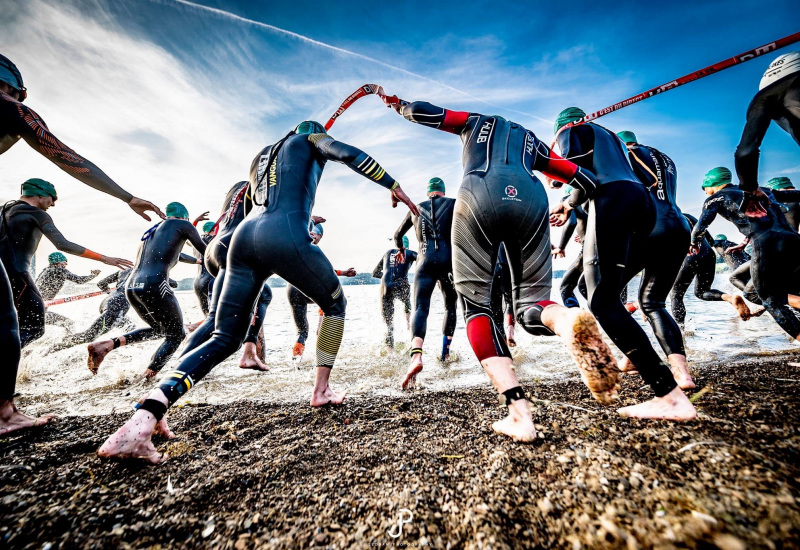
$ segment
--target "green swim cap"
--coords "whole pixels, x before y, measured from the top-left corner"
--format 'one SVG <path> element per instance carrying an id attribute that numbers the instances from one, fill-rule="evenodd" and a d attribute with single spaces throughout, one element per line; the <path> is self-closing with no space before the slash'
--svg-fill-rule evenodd
<path id="1" fill-rule="evenodd" d="M 403 236 L 402 243 L 403 241 L 403 246 L 404 248 L 408 248 L 410 244 L 410 242 L 407 236 Z"/>
<path id="2" fill-rule="evenodd" d="M 67 262 L 67 258 L 63 253 L 59 252 L 52 252 L 48 257 L 48 261 L 50 265 L 53 265 L 59 263 Z"/>
<path id="3" fill-rule="evenodd" d="M 638 143 L 636 136 L 633 132 L 625 130 L 627 131 L 621 131 L 616 134 L 624 143 Z"/>
<path id="4" fill-rule="evenodd" d="M 295 134 L 305 134 L 326 133 L 325 129 L 319 122 L 313 121 L 302 121 L 295 129 Z"/>
<path id="5" fill-rule="evenodd" d="M 56 189 L 51 183 L 39 178 L 30 178 L 21 185 L 21 192 L 22 196 L 39 197 L 52 197 L 54 201 L 58 199 Z"/>
<path id="6" fill-rule="evenodd" d="M 554 133 L 558 132 L 559 129 L 565 125 L 583 118 L 587 115 L 583 110 L 577 107 L 568 107 L 560 112 L 556 119 L 554 129 Z"/>
<path id="7" fill-rule="evenodd" d="M 216 224 L 216 223 L 212 221 L 208 221 L 203 224 L 202 229 L 204 233 L 208 233 L 213 230 L 213 229 Z"/>
<path id="8" fill-rule="evenodd" d="M 722 234 L 717 234 L 714 238 L 714 240 L 719 241 L 724 241 L 728 240 L 726 235 Z"/>
<path id="9" fill-rule="evenodd" d="M 324 235 L 324 230 L 322 224 L 314 224 L 310 232 L 311 232 L 315 233 L 321 237 Z"/>
<path id="10" fill-rule="evenodd" d="M 571 194 L 573 190 L 573 187 L 571 186 L 565 186 L 564 189 L 564 195 L 566 196 Z"/>
<path id="11" fill-rule="evenodd" d="M 435 177 L 430 179 L 427 189 L 427 193 L 429 194 L 433 192 L 438 192 L 445 193 L 445 185 L 443 180 L 439 177 Z"/>
<path id="12" fill-rule="evenodd" d="M 715 187 L 732 183 L 732 173 L 728 168 L 722 167 L 717 167 L 708 171 L 705 175 L 701 186 L 703 189 L 711 187 Z"/>
<path id="13" fill-rule="evenodd" d="M 178 202 L 172 202 L 167 205 L 166 210 L 166 216 L 169 217 L 188 219 L 189 215 L 188 211 L 184 205 Z"/>
<path id="14" fill-rule="evenodd" d="M 766 187 L 774 190 L 795 189 L 791 181 L 788 177 L 776 177 L 771 179 L 766 183 Z"/>

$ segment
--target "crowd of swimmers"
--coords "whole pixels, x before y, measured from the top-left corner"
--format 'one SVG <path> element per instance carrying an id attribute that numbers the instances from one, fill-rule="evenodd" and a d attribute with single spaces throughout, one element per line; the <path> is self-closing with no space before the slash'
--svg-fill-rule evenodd
<path id="1" fill-rule="evenodd" d="M 65 325 L 70 334 L 52 349 L 88 343 L 88 367 L 96 374 L 106 356 L 119 347 L 149 340 L 163 340 L 143 372 L 157 381 L 129 420 L 98 449 L 99 456 L 140 458 L 155 463 L 166 459 L 151 442 L 154 434 L 174 437 L 166 422 L 167 410 L 217 365 L 243 347 L 239 367 L 265 371 L 262 324 L 273 295 L 266 279 L 274 275 L 284 278 L 298 334 L 292 354 L 302 356 L 309 330 L 306 307 L 313 302 L 319 310 L 312 406 L 340 405 L 345 397 L 330 386 L 331 375 L 345 331 L 346 300 L 339 276 L 355 276 L 355 269 L 335 270 L 319 246 L 325 220 L 312 214 L 318 184 L 328 161 L 340 163 L 386 190 L 393 208 L 402 204 L 409 210 L 372 275 L 381 279 L 380 306 L 387 328 L 385 346 L 393 348 L 394 302 L 401 302 L 412 338 L 403 388 L 414 387 L 423 368 L 423 349 L 432 294 L 438 285 L 445 307 L 440 360 L 448 360 L 460 302 L 469 343 L 504 404 L 508 415 L 493 424 L 494 431 L 525 443 L 536 438 L 531 405 L 514 371 L 511 353 L 517 326 L 533 335 L 558 337 L 571 355 L 593 397 L 607 406 L 618 400 L 620 371 L 637 372 L 654 393 L 651 400 L 619 409 L 622 416 L 680 421 L 692 420 L 697 413 L 684 391 L 695 387 L 687 365 L 682 328 L 685 317 L 683 297 L 693 280 L 698 299 L 728 301 L 743 320 L 767 312 L 791 338 L 800 338 L 800 194 L 784 176 L 758 186 L 759 147 L 772 120 L 800 144 L 800 52 L 782 55 L 770 64 L 747 111 L 747 122 L 734 156 L 734 171 L 720 166 L 707 171 L 701 187 L 708 196 L 698 219 L 682 212 L 677 203 L 677 169 L 670 157 L 625 130 L 617 133 L 585 119 L 583 110 L 572 106 L 558 113 L 552 147 L 521 125 L 496 115 L 451 110 L 425 102 L 385 96 L 384 103 L 410 122 L 459 136 L 463 146 L 463 177 L 455 198 L 447 197 L 445 182 L 434 176 L 427 185 L 427 200 L 415 204 L 379 161 L 357 147 L 333 139 L 319 123 L 305 120 L 254 156 L 247 180 L 234 184 L 224 197 L 217 221 L 206 221 L 208 212 L 191 221 L 184 205 L 170 202 L 163 213 L 154 203 L 130 195 L 96 166 L 61 142 L 24 102 L 28 94 L 19 71 L 12 61 L 0 55 L 0 154 L 21 139 L 74 178 L 125 203 L 150 222 L 149 211 L 162 219 L 144 233 L 135 262 L 103 255 L 67 240 L 47 212 L 59 198 L 53 184 L 35 177 L 22 183 L 20 198 L 4 205 L 0 214 L 0 363 L 0 434 L 44 424 L 53 417 L 28 417 L 13 405 L 20 349 L 43 335 L 46 323 Z M 44 307 L 68 279 L 81 284 L 99 275 L 77 276 L 67 270 L 66 252 L 117 267 L 121 271 L 97 284 L 110 293 L 89 329 L 75 333 L 67 320 Z M 180 261 L 199 265 L 194 285 L 205 317 L 188 334 L 168 273 Z M 574 232 L 582 250 L 562 280 L 561 304 L 551 301 L 552 257 L 561 257 Z M 60 250 L 49 257 L 50 266 L 34 282 L 29 266 L 43 234 Z M 713 289 L 717 253 L 732 268 L 731 283 L 741 294 Z M 745 238 L 739 244 L 707 232 L 717 214 L 731 222 Z M 637 306 L 646 317 L 665 356 L 665 362 L 631 312 Z M 627 302 L 627 282 L 641 273 L 638 299 Z M 563 199 L 550 207 L 544 185 L 565 190 Z M 550 243 L 550 226 L 565 226 L 558 246 Z M 131 307 L 148 327 L 136 328 L 125 315 Z M 626 358 L 618 364 L 600 329 Z M 407 232 L 413 227 L 420 249 L 410 251 Z M 119 337 L 97 339 L 116 327 L 128 331 Z M 413 287 L 407 279 L 410 265 L 417 264 Z M 581 308 L 573 290 L 583 293 L 588 308 Z M 181 253 L 187 243 L 195 250 L 193 256 Z"/>

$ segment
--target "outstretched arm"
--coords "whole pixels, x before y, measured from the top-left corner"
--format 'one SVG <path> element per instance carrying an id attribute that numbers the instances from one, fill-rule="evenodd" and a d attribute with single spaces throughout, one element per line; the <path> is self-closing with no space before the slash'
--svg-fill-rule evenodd
<path id="1" fill-rule="evenodd" d="M 179 262 L 183 263 L 194 264 L 199 264 L 198 258 L 196 258 L 193 256 L 184 253 L 180 253 L 179 260 Z"/>
<path id="2" fill-rule="evenodd" d="M 35 150 L 69 174 L 83 183 L 97 190 L 108 194 L 125 202 L 140 215 L 149 221 L 150 219 L 144 212 L 151 211 L 163 218 L 163 214 L 158 207 L 151 203 L 135 197 L 123 189 L 93 163 L 78 154 L 62 142 L 50 132 L 46 124 L 33 110 L 18 102 L 15 105 L 18 117 L 15 126 L 16 132 Z"/>
<path id="3" fill-rule="evenodd" d="M 394 235 L 394 239 L 395 245 L 398 249 L 403 249 L 403 242 L 402 238 L 413 225 L 412 215 L 409 211 L 401 224 L 396 231 Z"/>
<path id="4" fill-rule="evenodd" d="M 701 238 L 703 238 L 703 234 L 706 233 L 708 228 L 717 216 L 719 201 L 715 201 L 713 200 L 707 200 L 704 206 L 699 218 L 692 231 L 691 238 L 691 243 L 692 247 L 699 246 Z"/>
<path id="5" fill-rule="evenodd" d="M 405 118 L 410 121 L 454 134 L 460 134 L 465 128 L 471 113 L 460 111 L 453 111 L 423 101 L 419 101 L 411 103 L 404 102 L 395 104 L 390 103 L 391 98 L 386 98 L 389 106 L 394 108 Z"/>
<path id="6" fill-rule="evenodd" d="M 43 216 L 40 217 L 40 228 L 42 232 L 52 243 L 57 249 L 63 252 L 98 261 L 115 266 L 122 269 L 133 266 L 133 263 L 127 260 L 109 257 L 99 254 L 66 239 L 60 231 L 55 226 L 49 216 L 42 212 Z"/>
<path id="7" fill-rule="evenodd" d="M 67 279 L 78 284 L 83 284 L 90 281 L 96 277 L 101 272 L 98 270 L 93 270 L 90 275 L 84 276 L 80 276 L 73 273 L 65 269 Z"/>
<path id="8" fill-rule="evenodd" d="M 97 286 L 104 292 L 108 292 L 110 288 L 110 284 L 118 282 L 119 278 L 120 271 L 117 271 L 106 277 L 97 282 Z"/>
<path id="9" fill-rule="evenodd" d="M 741 189 L 748 192 L 755 192 L 758 188 L 758 168 L 761 144 L 770 124 L 771 120 L 764 106 L 753 101 L 748 108 L 747 121 L 735 153 L 735 166 Z"/>

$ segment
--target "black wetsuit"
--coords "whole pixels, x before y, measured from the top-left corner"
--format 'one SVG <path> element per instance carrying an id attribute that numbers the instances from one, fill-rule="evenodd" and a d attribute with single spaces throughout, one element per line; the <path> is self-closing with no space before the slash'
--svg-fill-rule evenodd
<path id="1" fill-rule="evenodd" d="M 206 245 L 191 222 L 181 219 L 169 218 L 150 229 L 143 235 L 135 266 L 126 284 L 126 297 L 135 311 L 151 328 L 137 329 L 124 335 L 127 344 L 163 338 L 164 341 L 154 354 L 147 369 L 157 372 L 164 366 L 178 348 L 185 335 L 181 308 L 169 284 L 169 272 L 179 260 L 194 264 L 196 259 L 181 254 L 181 250 L 187 241 L 201 253 L 205 252 Z"/>
<path id="2" fill-rule="evenodd" d="M 227 271 L 227 257 L 234 231 L 244 219 L 246 199 L 250 182 L 242 181 L 234 185 L 227 193 L 221 211 L 222 216 L 218 224 L 217 233 L 207 246 L 204 258 L 204 265 L 206 269 L 213 278 L 212 290 L 208 313 L 203 323 L 190 334 L 180 357 L 192 351 L 210 339 L 216 324 L 216 311 L 221 294 Z M 245 341 L 256 343 L 262 327 L 266 310 L 272 299 L 271 288 L 265 283 L 258 301 L 252 315 L 252 320 Z"/>
<path id="3" fill-rule="evenodd" d="M 451 237 L 455 199 L 434 196 L 418 205 L 420 216 L 413 216 L 410 211 L 395 233 L 394 238 L 396 247 L 402 247 L 402 238 L 413 224 L 420 247 L 414 281 L 414 313 L 412 321 L 412 337 L 425 338 L 432 294 L 438 282 L 442 295 L 445 311 L 442 328 L 443 335 L 452 338 L 455 331 L 457 316 L 457 295 L 453 281 Z"/>
<path id="4" fill-rule="evenodd" d="M 38 276 L 36 280 L 36 285 L 44 301 L 52 300 L 61 290 L 66 280 L 72 281 L 77 284 L 83 284 L 95 278 L 97 274 L 92 274 L 85 276 L 80 276 L 73 273 L 62 267 L 52 266 L 47 266 Z M 53 311 L 46 310 L 45 317 L 45 324 L 61 326 L 71 330 L 74 324 L 72 320 Z"/>
<path id="5" fill-rule="evenodd" d="M 670 295 L 672 314 L 678 323 L 684 324 L 686 315 L 686 309 L 683 299 L 691 283 L 695 281 L 695 297 L 705 301 L 721 301 L 724 293 L 712 288 L 716 267 L 716 257 L 713 246 L 713 241 L 706 233 L 698 243 L 699 253 L 686 255 Z M 691 215 L 683 214 L 692 228 L 696 226 L 698 220 Z"/>
<path id="6" fill-rule="evenodd" d="M 193 282 L 193 288 L 199 302 L 204 315 L 208 315 L 209 309 L 209 302 L 214 282 L 214 278 L 210 273 L 204 263 L 198 265 L 198 273 Z M 200 238 L 208 245 L 215 235 L 205 234 Z"/>
<path id="7" fill-rule="evenodd" d="M 96 166 L 69 148 L 51 133 L 43 120 L 33 110 L 4 93 L 0 93 L 0 156 L 21 139 L 25 140 L 29 146 L 72 176 L 87 185 L 127 202 L 131 201 L 132 195 L 120 187 Z M 6 259 L 0 259 L 0 350 L 4 350 L 0 354 L 0 399 L 11 399 L 14 395 L 21 348 L 20 329 L 13 293 L 7 270 L 12 268 L 4 264 Z"/>
<path id="8" fill-rule="evenodd" d="M 307 306 L 314 302 L 293 285 L 287 285 L 287 297 L 289 302 L 297 332 L 297 337 L 296 342 L 304 345 L 309 333 L 309 325 L 307 317 Z"/>
<path id="9" fill-rule="evenodd" d="M 673 257 L 681 243 L 673 239 L 671 230 L 679 225 L 680 213 L 674 205 L 674 198 L 666 192 L 672 175 L 667 171 L 672 164 L 664 155 L 644 158 L 660 164 L 661 180 L 652 189 L 643 184 L 628 161 L 626 147 L 614 133 L 592 122 L 562 129 L 556 138 L 563 155 L 596 175 L 599 184 L 590 202 L 589 217 L 583 251 L 584 273 L 587 285 L 589 309 L 615 344 L 636 366 L 643 379 L 659 397 L 665 395 L 677 387 L 671 371 L 656 352 L 644 331 L 631 316 L 620 299 L 620 293 L 630 280 L 643 269 L 654 278 L 643 278 L 640 290 L 640 301 L 643 311 L 666 326 L 674 325 L 669 333 L 681 334 L 674 320 L 667 314 L 662 301 L 671 289 L 672 281 L 664 291 L 667 279 L 675 277 L 688 247 L 688 241 L 675 267 Z M 669 223 L 658 227 L 656 217 L 661 208 L 667 213 Z M 657 242 L 670 247 L 667 254 L 654 247 Z M 659 341 L 663 346 L 668 343 L 660 336 Z M 663 198 L 656 195 L 659 190 L 663 192 Z M 676 337 L 669 345 L 677 345 Z M 656 206 L 656 199 L 664 204 Z"/>
<path id="10" fill-rule="evenodd" d="M 55 226 L 49 214 L 22 201 L 15 201 L 6 205 L 3 231 L 7 237 L 0 247 L 0 256 L 7 270 L 13 292 L 13 297 L 19 317 L 19 328 L 22 348 L 41 337 L 45 330 L 45 309 L 44 300 L 30 273 L 30 263 L 37 249 L 42 236 L 46 236 L 59 251 L 81 256 L 86 252 L 85 248 L 67 240 Z"/>
<path id="11" fill-rule="evenodd" d="M 581 205 L 572 209 L 566 223 L 562 229 L 561 236 L 558 247 L 561 251 L 566 249 L 572 236 L 576 231 L 581 240 L 581 250 L 576 258 L 565 271 L 559 289 L 563 304 L 567 307 L 579 307 L 579 303 L 574 293 L 575 288 L 579 287 L 582 293 L 586 298 L 585 281 L 583 274 L 583 240 L 585 236 L 588 214 Z M 568 196 L 562 198 L 562 201 L 567 200 Z"/>
<path id="12" fill-rule="evenodd" d="M 510 357 L 503 330 L 493 320 L 491 290 L 500 243 L 504 243 L 511 273 L 512 295 L 516 320 L 529 333 L 542 335 L 554 334 L 541 322 L 541 311 L 548 305 L 552 280 L 547 196 L 543 186 L 533 173 L 535 169 L 574 187 L 570 202 L 572 206 L 582 203 L 595 187 L 594 177 L 556 155 L 529 130 L 516 123 L 494 116 L 447 110 L 425 102 L 415 102 L 402 107 L 403 116 L 413 122 L 459 135 L 463 144 L 462 162 L 464 173 L 455 209 L 452 240 L 455 285 L 463 303 L 469 341 L 479 360 L 497 356 Z"/>
<path id="13" fill-rule="evenodd" d="M 235 231 L 227 260 L 227 272 L 223 286 L 215 284 L 214 294 L 222 286 L 216 313 L 216 327 L 210 340 L 182 357 L 174 372 L 164 378 L 160 388 L 172 404 L 195 383 L 238 348 L 246 337 L 253 310 L 269 276 L 276 274 L 295 286 L 318 305 L 324 313 L 317 341 L 317 366 L 332 368 L 343 336 L 346 302 L 339 280 L 332 266 L 319 247 L 313 245 L 308 228 L 317 188 L 326 162 L 330 160 L 345 164 L 358 173 L 390 189 L 397 184 L 377 162 L 359 149 L 335 140 L 326 134 L 297 134 L 291 133 L 278 142 L 265 148 L 256 156 L 251 167 L 250 180 L 255 193 L 251 200 L 257 205 Z"/>
<path id="14" fill-rule="evenodd" d="M 784 77 L 765 87 L 756 94 L 748 107 L 746 124 L 742 136 L 735 153 L 735 167 L 743 191 L 755 191 L 758 185 L 758 177 L 759 149 L 770 124 L 773 120 L 800 145 L 800 72 L 795 72 Z"/>
<path id="15" fill-rule="evenodd" d="M 393 328 L 394 300 L 403 302 L 405 314 L 409 315 L 411 310 L 410 293 L 410 287 L 408 279 L 408 272 L 411 264 L 417 260 L 417 253 L 410 250 L 405 250 L 405 261 L 401 263 L 397 262 L 398 249 L 390 249 L 383 256 L 373 271 L 372 276 L 381 279 L 380 291 L 382 316 L 387 327 L 385 342 L 387 346 L 394 346 Z"/>
<path id="16" fill-rule="evenodd" d="M 771 190 L 776 201 L 786 208 L 784 215 L 790 226 L 796 231 L 800 230 L 800 190 L 792 189 Z"/>
<path id="17" fill-rule="evenodd" d="M 491 295 L 492 310 L 494 323 L 499 327 L 504 327 L 504 316 L 510 316 L 510 325 L 514 325 L 514 315 L 511 274 L 507 256 L 505 252 L 504 244 L 501 243 L 498 252 L 497 262 L 495 266 L 494 275 L 492 280 Z"/>
<path id="18" fill-rule="evenodd" d="M 754 288 L 763 305 L 781 327 L 795 339 L 800 333 L 800 320 L 796 311 L 788 305 L 788 294 L 800 294 L 800 235 L 788 224 L 779 203 L 774 201 L 771 189 L 761 188 L 769 200 L 765 203 L 766 215 L 761 218 L 746 217 L 740 207 L 746 195 L 738 186 L 729 185 L 706 199 L 700 218 L 692 233 L 692 242 L 696 244 L 718 213 L 734 224 L 740 232 L 750 239 L 753 249 L 750 271 L 752 275 Z"/>

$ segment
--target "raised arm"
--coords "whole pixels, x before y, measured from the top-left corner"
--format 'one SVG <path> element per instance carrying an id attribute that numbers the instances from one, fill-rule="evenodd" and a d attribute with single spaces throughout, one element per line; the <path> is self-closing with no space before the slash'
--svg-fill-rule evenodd
<path id="1" fill-rule="evenodd" d="M 740 141 L 735 152 L 735 166 L 741 189 L 748 192 L 755 192 L 758 188 L 758 168 L 761 144 L 770 124 L 771 120 L 764 105 L 753 101 L 748 108 L 747 119 Z"/>
<path id="2" fill-rule="evenodd" d="M 413 225 L 413 221 L 411 212 L 408 212 L 406 216 L 401 224 L 396 231 L 394 235 L 394 240 L 395 246 L 399 249 L 403 250 L 403 242 L 402 238 Z"/>
<path id="3" fill-rule="evenodd" d="M 410 103 L 402 102 L 395 108 L 403 117 L 412 122 L 444 131 L 455 134 L 461 134 L 465 128 L 471 113 L 467 112 L 450 110 L 422 101 Z M 386 103 L 390 106 L 395 106 L 390 103 Z"/>

